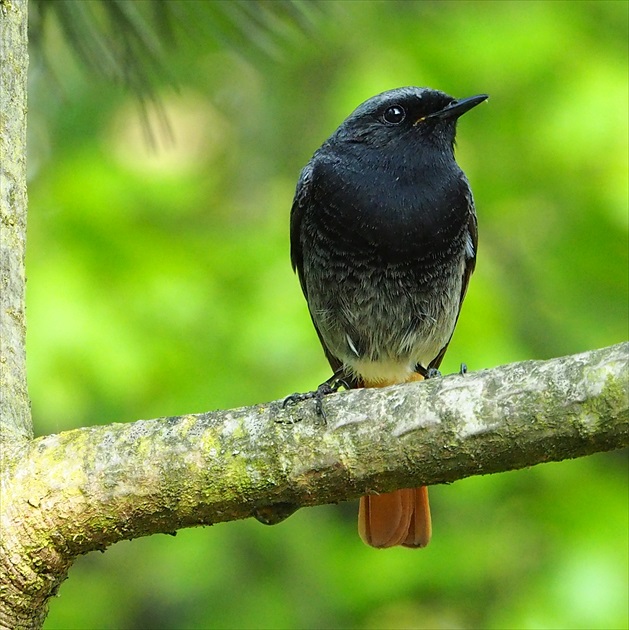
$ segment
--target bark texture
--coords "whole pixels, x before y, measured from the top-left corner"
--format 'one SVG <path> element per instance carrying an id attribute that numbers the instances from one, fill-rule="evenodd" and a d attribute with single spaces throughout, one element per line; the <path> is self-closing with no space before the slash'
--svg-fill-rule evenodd
<path id="1" fill-rule="evenodd" d="M 27 0 L 0 0 L 0 296 L 0 437 L 7 432 L 27 437 L 33 435 L 26 384 L 25 361 L 25 311 L 24 300 L 25 286 L 24 263 L 26 232 L 26 91 L 28 61 L 27 50 Z"/>
<path id="2" fill-rule="evenodd" d="M 28 59 L 27 52 L 27 0 L 0 0 L 0 476 L 0 624 L 2 628 L 37 627 L 43 623 L 45 609 L 40 607 L 31 610 L 23 605 L 28 598 L 12 578 L 13 566 L 31 566 L 18 560 L 25 549 L 23 544 L 7 545 L 13 534 L 13 520 L 10 516 L 9 487 L 16 483 L 9 475 L 32 434 L 32 426 L 26 382 L 25 339 L 25 284 L 24 261 L 26 234 L 26 94 Z"/>

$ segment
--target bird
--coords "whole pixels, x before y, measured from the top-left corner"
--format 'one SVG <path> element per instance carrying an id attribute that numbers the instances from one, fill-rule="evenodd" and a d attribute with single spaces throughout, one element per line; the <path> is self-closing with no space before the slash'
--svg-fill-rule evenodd
<path id="1" fill-rule="evenodd" d="M 317 394 L 328 393 L 341 387 L 381 387 L 418 380 L 436 375 L 452 336 L 475 264 L 478 240 L 477 219 L 471 188 L 454 155 L 456 128 L 459 117 L 489 98 L 485 93 L 460 100 L 432 88 L 408 86 L 381 92 L 359 105 L 313 155 L 299 176 L 290 216 L 290 256 L 301 285 L 315 329 L 334 376 L 319 387 Z M 418 548 L 427 546 L 433 532 L 426 486 L 361 497 L 357 526 L 363 542 L 378 549 L 399 546 Z"/>

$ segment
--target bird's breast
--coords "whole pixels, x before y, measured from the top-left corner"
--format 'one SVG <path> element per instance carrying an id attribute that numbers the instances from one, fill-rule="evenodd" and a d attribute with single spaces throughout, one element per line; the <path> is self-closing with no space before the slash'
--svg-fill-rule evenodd
<path id="1" fill-rule="evenodd" d="M 367 164 L 361 169 L 349 169 L 338 164 L 332 164 L 315 184 L 317 216 L 312 218 L 325 230 L 342 241 L 341 245 L 348 248 L 373 252 L 385 262 L 394 262 L 425 257 L 449 247 L 452 240 L 456 239 L 468 218 L 469 209 L 467 199 L 461 187 L 458 168 L 440 169 L 433 165 L 408 169 L 394 168 L 390 166 Z"/>

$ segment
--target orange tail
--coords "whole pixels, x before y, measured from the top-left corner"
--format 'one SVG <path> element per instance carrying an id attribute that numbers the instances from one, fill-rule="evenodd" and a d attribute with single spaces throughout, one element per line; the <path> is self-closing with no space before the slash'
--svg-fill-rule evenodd
<path id="1" fill-rule="evenodd" d="M 431 536 L 431 521 L 427 487 L 423 486 L 416 489 L 404 489 L 385 494 L 365 496 L 360 499 L 358 526 L 360 537 L 368 545 L 379 548 L 386 548 L 398 545 L 415 548 L 424 547 L 428 544 Z"/>
<path id="2" fill-rule="evenodd" d="M 403 489 L 384 494 L 361 497 L 358 518 L 358 528 L 361 539 L 368 545 L 378 548 L 386 548 L 399 545 L 414 548 L 425 547 L 430 540 L 432 529 L 427 486 L 423 486 L 415 489 Z M 364 382 L 364 387 L 384 387 L 397 381 L 383 379 L 376 382 Z M 424 380 L 420 374 L 412 373 L 406 382 Z"/>

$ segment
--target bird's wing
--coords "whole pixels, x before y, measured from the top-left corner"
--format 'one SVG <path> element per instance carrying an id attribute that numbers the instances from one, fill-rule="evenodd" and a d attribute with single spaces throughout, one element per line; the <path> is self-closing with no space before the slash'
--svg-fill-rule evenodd
<path id="1" fill-rule="evenodd" d="M 301 239 L 301 230 L 302 220 L 308 204 L 312 204 L 312 184 L 314 168 L 312 160 L 302 171 L 297 186 L 291 210 L 290 229 L 290 249 L 291 261 L 293 269 L 298 275 L 303 293 L 310 309 L 303 265 L 303 251 Z M 334 373 L 337 374 L 343 367 L 342 361 L 332 354 L 325 343 L 310 311 L 312 321 L 327 359 Z M 348 375 L 343 379 L 356 388 L 358 384 L 355 378 Z"/>
<path id="2" fill-rule="evenodd" d="M 466 239 L 466 260 L 463 275 L 461 292 L 457 317 L 453 331 L 456 327 L 462 304 L 466 294 L 470 278 L 475 268 L 478 239 L 477 219 L 475 209 L 473 197 L 467 179 L 463 179 L 466 189 L 465 194 L 469 210 Z M 438 369 L 446 352 L 452 336 L 448 341 L 428 367 L 434 369 Z"/>
<path id="3" fill-rule="evenodd" d="M 301 239 L 301 225 L 305 210 L 310 199 L 313 170 L 312 164 L 308 163 L 301 172 L 297 185 L 291 211 L 290 222 L 290 253 L 292 268 L 298 275 L 303 293 L 308 301 L 308 297 L 303 272 L 303 253 Z"/>

